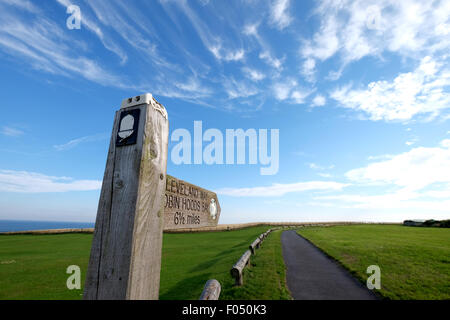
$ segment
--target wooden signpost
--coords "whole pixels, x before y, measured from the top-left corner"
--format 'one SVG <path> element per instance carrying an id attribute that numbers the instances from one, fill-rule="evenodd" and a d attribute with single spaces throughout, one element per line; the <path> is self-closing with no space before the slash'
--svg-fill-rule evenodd
<path id="1" fill-rule="evenodd" d="M 135 299 L 158 299 L 161 262 L 162 235 L 163 229 L 191 228 L 217 225 L 220 214 L 220 207 L 216 194 L 173 177 L 166 175 L 167 165 L 169 125 L 167 112 L 164 107 L 155 100 L 151 94 L 146 94 L 124 100 L 120 110 L 116 112 L 99 203 L 84 292 L 84 299 L 92 300 L 105 299 L 112 300 Z"/>

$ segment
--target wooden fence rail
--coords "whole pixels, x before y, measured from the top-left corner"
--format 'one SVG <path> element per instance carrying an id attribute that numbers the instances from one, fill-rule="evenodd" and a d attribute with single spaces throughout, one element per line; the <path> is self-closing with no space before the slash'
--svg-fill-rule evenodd
<path id="1" fill-rule="evenodd" d="M 215 279 L 212 279 L 207 281 L 202 292 L 200 297 L 199 300 L 218 300 L 221 292 L 221 286 L 219 282 Z"/>
<path id="2" fill-rule="evenodd" d="M 250 257 L 256 253 L 256 249 L 260 247 L 263 241 L 271 232 L 275 230 L 280 229 L 280 227 L 272 228 L 268 230 L 260 235 L 249 245 L 249 249 L 245 252 L 232 268 L 230 271 L 231 275 L 235 280 L 235 285 L 239 286 L 243 286 L 243 271 L 245 267 L 250 264 Z"/>
<path id="3" fill-rule="evenodd" d="M 235 285 L 239 286 L 243 285 L 243 271 L 244 267 L 250 263 L 251 251 L 247 250 L 241 257 L 238 261 L 232 268 L 230 272 L 232 277 L 235 279 Z"/>
<path id="4" fill-rule="evenodd" d="M 255 254 L 256 249 L 259 248 L 260 244 L 262 240 L 259 238 L 257 238 L 257 239 L 253 241 L 251 245 L 250 244 L 249 248 L 252 254 Z"/>

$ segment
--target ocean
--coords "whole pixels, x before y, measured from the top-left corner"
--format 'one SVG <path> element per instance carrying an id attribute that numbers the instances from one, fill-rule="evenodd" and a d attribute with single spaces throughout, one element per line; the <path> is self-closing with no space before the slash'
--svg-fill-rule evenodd
<path id="1" fill-rule="evenodd" d="M 83 222 L 69 222 L 47 221 L 36 221 L 14 220 L 0 220 L 0 232 L 22 231 L 37 230 L 57 229 L 76 228 L 94 228 L 95 223 Z"/>

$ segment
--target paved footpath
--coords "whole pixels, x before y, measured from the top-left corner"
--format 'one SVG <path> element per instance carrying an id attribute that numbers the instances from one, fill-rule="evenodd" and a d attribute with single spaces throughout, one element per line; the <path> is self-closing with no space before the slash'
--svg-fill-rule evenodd
<path id="1" fill-rule="evenodd" d="M 292 296 L 296 300 L 373 300 L 377 299 L 373 293 L 354 278 L 342 267 L 322 253 L 319 249 L 300 236 L 293 230 L 283 232 L 281 239 L 284 259 L 287 270 L 286 278 L 287 284 Z"/>

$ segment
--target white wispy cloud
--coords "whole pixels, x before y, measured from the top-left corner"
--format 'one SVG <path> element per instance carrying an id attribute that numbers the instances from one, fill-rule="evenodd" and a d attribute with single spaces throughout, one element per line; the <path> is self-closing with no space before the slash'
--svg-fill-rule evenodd
<path id="1" fill-rule="evenodd" d="M 327 181 L 310 181 L 308 182 L 302 182 L 287 184 L 274 184 L 270 186 L 255 187 L 247 188 L 224 188 L 217 191 L 218 194 L 236 197 L 273 197 L 282 196 L 288 193 L 296 192 L 317 191 L 338 191 L 349 185 L 349 184 Z"/>
<path id="2" fill-rule="evenodd" d="M 116 0 L 79 1 L 82 12 L 82 30 L 68 32 L 63 21 L 57 21 L 32 1 L 5 0 L 0 3 L 2 18 L 0 25 L 0 50 L 11 58 L 19 60 L 37 70 L 73 79 L 82 78 L 106 86 L 136 91 L 150 91 L 158 95 L 180 99 L 205 106 L 244 103 L 244 99 L 255 96 L 258 102 L 269 97 L 268 92 L 272 92 L 275 99 L 294 104 L 304 104 L 315 89 L 305 88 L 299 77 L 299 71 L 312 87 L 320 78 L 315 74 L 325 69 L 319 63 L 336 56 L 336 71 L 326 70 L 325 80 L 336 80 L 343 74 L 346 65 L 367 56 L 383 58 L 383 54 L 391 52 L 418 62 L 426 53 L 436 62 L 437 70 L 434 83 L 431 78 L 423 80 L 425 85 L 430 81 L 429 92 L 418 92 L 416 100 L 423 104 L 430 102 L 434 104 L 433 110 L 415 113 L 433 117 L 447 106 L 448 58 L 443 58 L 450 47 L 448 13 L 450 5 L 443 1 L 430 3 L 410 0 L 400 3 L 382 0 L 375 4 L 370 1 L 318 1 L 310 17 L 318 19 L 319 25 L 312 24 L 312 34 L 269 31 L 283 37 L 282 41 L 302 42 L 299 50 L 294 50 L 299 64 L 293 68 L 287 68 L 292 61 L 291 51 L 275 47 L 267 27 L 283 30 L 301 20 L 294 18 L 294 2 L 287 0 L 273 0 L 263 4 L 256 1 L 245 1 L 241 4 L 248 10 L 241 20 L 235 17 L 236 7 L 225 10 L 215 2 L 192 3 L 188 1 L 161 0 L 153 6 L 143 2 L 141 7 Z M 370 118 L 389 119 L 395 111 L 380 115 L 376 112 L 362 110 L 360 101 L 353 101 L 352 93 L 363 89 L 348 87 L 348 92 L 342 92 L 343 106 L 367 112 Z M 99 59 L 98 43 L 108 56 L 119 57 L 120 65 L 110 65 L 111 59 Z M 325 96 L 317 95 L 310 101 L 312 106 L 322 106 L 326 101 Z M 62 14 L 70 0 L 55 0 Z M 129 72 L 145 68 L 153 77 Z M 233 81 L 223 84 L 222 79 L 232 77 Z M 192 43 L 204 45 L 193 50 Z M 294 87 L 288 83 L 293 79 L 298 83 Z M 85 29 L 88 36 L 78 37 Z M 382 83 L 374 82 L 382 90 Z M 425 103 L 422 94 L 427 94 Z M 270 10 L 263 14 L 259 10 Z M 151 14 L 159 10 L 161 14 Z"/>
<path id="3" fill-rule="evenodd" d="M 258 37 L 258 31 L 259 23 L 251 23 L 253 24 L 249 24 L 245 25 L 243 29 L 243 33 L 249 36 L 253 36 Z"/>
<path id="4" fill-rule="evenodd" d="M 65 24 L 54 21 L 46 16 L 45 11 L 24 20 L 22 11 L 38 10 L 34 5 L 28 6 L 25 1 L 13 6 L 17 2 L 11 0 L 7 2 L 0 2 L 0 8 L 2 12 L 2 20 L 0 24 L 0 49 L 14 59 L 18 59 L 22 63 L 28 63 L 33 69 L 68 78 L 81 78 L 106 86 L 142 92 L 150 91 L 161 96 L 173 97 L 195 102 L 201 105 L 207 105 L 205 101 L 196 100 L 207 96 L 210 92 L 209 88 L 201 85 L 197 78 L 196 71 L 192 69 L 193 76 L 162 58 L 155 44 L 149 40 L 151 28 L 148 23 L 143 25 L 136 16 L 129 17 L 133 22 L 127 21 L 127 15 L 137 14 L 133 8 L 123 8 L 124 4 L 119 1 L 104 1 L 88 2 L 86 6 L 82 6 L 82 30 L 86 29 L 94 33 L 106 49 L 118 55 L 122 64 L 127 62 L 128 56 L 119 44 L 120 38 L 137 52 L 153 63 L 153 68 L 157 70 L 154 77 L 134 77 L 132 82 L 126 74 L 119 74 L 105 67 L 102 61 L 98 60 L 96 56 L 90 57 L 90 43 L 73 38 L 68 32 L 78 32 L 65 29 Z M 198 91 L 191 91 L 183 90 L 183 82 L 186 89 L 190 85 L 197 84 Z M 68 5 L 68 0 L 55 0 L 64 7 Z M 239 59 L 239 55 L 230 57 L 230 59 Z M 192 82 L 192 78 L 196 79 L 197 83 Z"/>
<path id="5" fill-rule="evenodd" d="M 293 88 L 297 86 L 297 82 L 294 80 L 289 81 L 277 82 L 273 84 L 273 89 L 274 97 L 278 100 L 282 101 L 288 99 Z"/>
<path id="6" fill-rule="evenodd" d="M 82 18 L 82 26 L 85 27 L 96 35 L 100 40 L 105 48 L 110 51 L 116 54 L 121 60 L 122 64 L 126 63 L 128 59 L 127 55 L 123 48 L 116 43 L 113 39 L 100 28 L 98 24 L 94 22 L 92 18 L 90 17 L 86 11 L 83 11 Z M 56 0 L 59 4 L 67 8 L 69 6 L 73 3 L 69 0 Z"/>
<path id="7" fill-rule="evenodd" d="M 324 178 L 329 178 L 333 177 L 333 175 L 328 173 L 319 172 L 318 174 L 317 172 L 318 175 Z"/>
<path id="8" fill-rule="evenodd" d="M 390 121 L 394 120 L 407 121 L 419 115 L 428 115 L 430 120 L 438 115 L 442 110 L 450 108 L 450 94 L 448 90 L 450 86 L 450 69 L 445 69 L 442 63 L 434 61 L 431 57 L 427 56 L 421 60 L 420 64 L 413 72 L 401 73 L 394 79 L 390 81 L 383 80 L 369 83 L 366 89 L 351 89 L 351 85 L 346 85 L 331 92 L 330 96 L 344 107 L 362 111 L 367 114 L 371 120 L 385 120 Z"/>
<path id="9" fill-rule="evenodd" d="M 302 65 L 301 72 L 307 81 L 312 82 L 315 80 L 316 62 L 314 59 L 310 58 L 306 58 L 303 63 Z"/>
<path id="10" fill-rule="evenodd" d="M 305 39 L 302 43 L 300 51 L 304 58 L 323 61 L 338 54 L 343 66 L 367 56 L 378 56 L 385 52 L 394 52 L 404 57 L 416 58 L 428 55 L 437 55 L 446 54 L 450 46 L 449 28 L 448 13 L 450 9 L 449 1 L 425 1 L 415 0 L 393 1 L 384 0 L 375 2 L 366 0 L 353 0 L 333 1 L 321 0 L 315 10 L 315 14 L 320 20 L 320 27 L 310 39 Z M 339 78 L 342 70 L 334 74 L 334 79 Z"/>
<path id="11" fill-rule="evenodd" d="M 311 90 L 305 89 L 296 89 L 292 91 L 291 96 L 292 100 L 297 104 L 301 104 L 305 103 L 305 99 L 311 94 Z"/>
<path id="12" fill-rule="evenodd" d="M 327 170 L 332 169 L 336 166 L 335 165 L 331 165 L 327 166 L 319 165 L 315 163 L 308 163 L 309 168 L 316 170 Z"/>
<path id="13" fill-rule="evenodd" d="M 94 60 L 76 53 L 74 47 L 84 49 L 84 44 L 73 40 L 69 43 L 63 29 L 54 22 L 46 18 L 42 15 L 38 15 L 35 19 L 22 19 L 7 7 L 3 7 L 2 18 L 0 25 L 0 46 L 12 56 L 30 64 L 33 68 L 60 75 L 69 76 L 75 75 L 84 77 L 85 79 L 105 85 L 121 86 L 121 78 L 114 75 L 103 68 Z"/>
<path id="14" fill-rule="evenodd" d="M 90 6 L 96 17 L 104 26 L 113 29 L 130 46 L 148 58 L 149 61 L 155 65 L 171 69 L 176 67 L 166 60 L 159 52 L 154 33 L 148 31 L 146 26 L 138 28 L 135 24 L 142 20 L 147 18 L 140 13 L 134 10 L 120 1 L 108 0 L 109 1 L 100 0 L 98 1 L 87 1 L 86 4 Z M 91 23 L 90 28 L 98 35 L 102 35 L 100 28 Z M 107 43 L 116 53 L 120 48 L 111 41 Z M 147 27 L 152 21 L 147 21 Z M 120 51 L 119 56 L 124 54 Z M 105 41 L 105 37 L 101 38 Z"/>
<path id="15" fill-rule="evenodd" d="M 227 93 L 229 98 L 232 99 L 253 96 L 259 93 L 259 90 L 252 84 L 241 80 L 239 81 L 236 80 L 232 77 L 228 78 L 224 78 L 223 84 L 224 88 Z"/>
<path id="16" fill-rule="evenodd" d="M 265 50 L 259 54 L 259 58 L 263 60 L 268 64 L 274 68 L 280 70 L 282 67 L 283 63 L 283 59 L 279 59 L 273 56 L 268 50 Z"/>
<path id="17" fill-rule="evenodd" d="M 2 0 L 3 3 L 9 5 L 14 6 L 21 9 L 25 10 L 32 13 L 37 13 L 41 11 L 34 5 L 34 4 L 27 0 Z"/>
<path id="18" fill-rule="evenodd" d="M 13 127 L 7 126 L 3 126 L 0 132 L 4 135 L 13 137 L 17 137 L 23 135 L 24 133 L 25 132 L 21 130 Z"/>
<path id="19" fill-rule="evenodd" d="M 312 105 L 316 107 L 324 106 L 326 102 L 326 98 L 323 96 L 319 94 L 314 97 L 312 101 Z"/>
<path id="20" fill-rule="evenodd" d="M 249 68 L 250 67 L 243 67 L 242 70 L 243 73 L 250 79 L 254 81 L 258 81 L 262 80 L 266 77 L 265 74 L 257 70 Z"/>
<path id="21" fill-rule="evenodd" d="M 408 210 L 408 213 L 406 217 L 411 218 L 412 211 L 420 211 L 431 218 L 435 218 L 438 213 L 446 215 L 450 202 L 448 199 L 450 196 L 450 189 L 442 192 L 441 199 L 421 200 L 417 193 L 405 192 L 400 191 L 378 195 L 367 195 L 347 194 L 324 196 L 317 196 L 313 199 L 320 201 L 315 204 L 321 206 L 319 205 L 331 206 L 337 208 L 344 208 L 378 210 Z M 420 217 L 424 217 L 422 213 Z"/>
<path id="22" fill-rule="evenodd" d="M 305 99 L 313 92 L 313 90 L 299 86 L 297 81 L 294 79 L 285 79 L 285 80 L 273 82 L 272 89 L 274 96 L 274 98 L 280 101 L 287 101 L 291 103 L 297 104 L 301 104 L 305 103 Z"/>
<path id="23" fill-rule="evenodd" d="M 210 87 L 206 85 L 199 79 L 195 77 L 190 77 L 183 82 L 179 81 L 175 82 L 174 83 L 175 88 L 181 90 L 176 92 L 174 90 L 171 95 L 175 97 L 175 96 L 180 97 L 186 99 L 192 98 L 197 99 L 208 97 L 212 95 L 213 91 Z M 169 95 L 168 94 L 167 88 L 165 95 Z"/>
<path id="24" fill-rule="evenodd" d="M 354 169 L 346 173 L 346 177 L 353 182 L 375 184 L 390 184 L 411 190 L 419 190 L 437 183 L 450 183 L 450 152 L 450 139 L 446 139 L 441 141 L 440 145 L 436 147 L 417 147 L 403 153 L 394 156 L 387 160 L 371 163 L 367 166 L 362 168 Z"/>
<path id="25" fill-rule="evenodd" d="M 369 161 L 382 160 L 388 159 L 392 159 L 395 155 L 387 154 L 382 154 L 384 155 L 369 156 L 368 159 Z"/>
<path id="26" fill-rule="evenodd" d="M 281 58 L 277 58 L 272 52 L 273 51 L 269 44 L 264 39 L 258 32 L 259 23 L 254 23 L 252 24 L 248 24 L 244 26 L 243 31 L 244 34 L 251 37 L 255 39 L 261 48 L 261 52 L 259 54 L 259 59 L 263 60 L 267 64 L 280 72 L 283 68 L 283 64 L 285 57 Z"/>
<path id="27" fill-rule="evenodd" d="M 223 49 L 221 45 L 215 45 L 217 46 L 212 46 L 207 48 L 212 52 L 216 59 L 225 61 L 229 62 L 230 61 L 238 61 L 243 60 L 245 55 L 245 51 L 243 49 L 239 49 L 235 51 L 232 51 Z"/>
<path id="28" fill-rule="evenodd" d="M 54 145 L 54 148 L 59 151 L 63 151 L 71 149 L 83 143 L 90 142 L 101 141 L 107 139 L 108 139 L 108 134 L 104 133 L 103 134 L 99 134 L 86 136 L 70 140 L 69 142 L 62 144 L 58 145 Z"/>
<path id="29" fill-rule="evenodd" d="M 200 19 L 195 11 L 191 9 L 187 1 L 161 1 L 162 6 L 166 6 L 169 2 L 173 3 L 178 6 L 190 21 L 191 23 L 205 47 L 212 53 L 215 58 L 221 61 L 226 61 L 226 62 L 243 60 L 245 55 L 245 51 L 242 47 L 236 48 L 230 47 L 230 43 L 228 42 L 224 45 L 224 40 L 220 37 L 216 35 L 212 34 L 208 25 L 204 23 L 203 19 Z"/>
<path id="30" fill-rule="evenodd" d="M 293 19 L 290 14 L 289 12 L 290 0 L 276 0 L 272 2 L 270 17 L 270 22 L 279 29 L 282 30 L 288 26 L 289 26 Z"/>
<path id="31" fill-rule="evenodd" d="M 306 39 L 303 43 L 300 50 L 301 54 L 305 57 L 306 61 L 305 60 L 304 68 L 306 66 L 307 75 L 311 77 L 311 74 L 314 70 L 316 64 L 315 60 L 318 59 L 323 61 L 329 58 L 335 54 L 338 50 L 340 45 L 339 40 L 337 36 L 338 30 L 338 26 L 336 18 L 332 17 L 322 24 L 319 31 L 315 34 L 312 40 Z"/>
<path id="32" fill-rule="evenodd" d="M 377 157 L 378 161 L 371 163 L 366 166 L 348 171 L 345 176 L 353 186 L 358 188 L 356 192 L 349 193 L 350 189 L 345 193 L 313 196 L 313 200 L 320 201 L 316 204 L 336 207 L 378 210 L 407 210 L 418 211 L 432 217 L 439 212 L 447 214 L 450 203 L 450 174 L 448 168 L 450 164 L 450 139 L 444 139 L 436 147 L 416 147 L 406 152 L 395 155 L 387 155 L 383 157 Z"/>
<path id="33" fill-rule="evenodd" d="M 27 193 L 67 192 L 72 191 L 85 191 L 98 190 L 101 188 L 102 182 L 98 180 L 76 180 L 66 177 L 55 177 L 33 172 L 6 170 L 0 170 L 0 191 L 4 192 Z"/>

